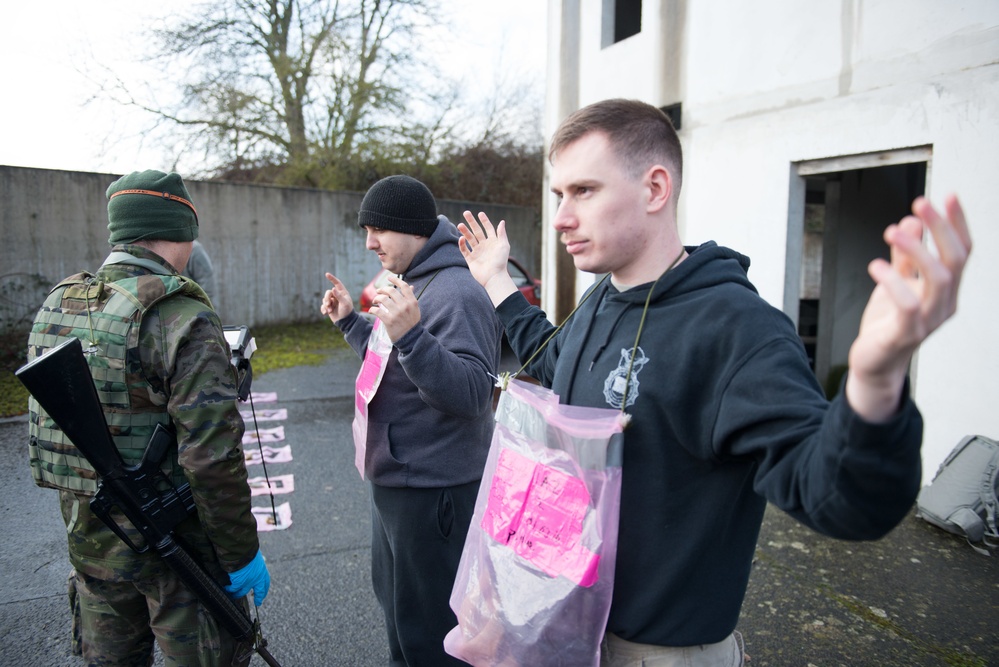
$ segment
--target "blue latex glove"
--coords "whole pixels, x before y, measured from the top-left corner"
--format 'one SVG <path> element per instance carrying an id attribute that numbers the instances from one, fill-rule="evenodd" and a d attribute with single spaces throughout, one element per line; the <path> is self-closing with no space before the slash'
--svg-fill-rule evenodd
<path id="1" fill-rule="evenodd" d="M 245 596 L 252 589 L 254 593 L 254 602 L 256 606 L 260 606 L 268 592 L 270 584 L 270 576 L 262 553 L 258 550 L 255 556 L 245 567 L 228 574 L 231 584 L 225 587 L 226 592 L 235 600 Z"/>

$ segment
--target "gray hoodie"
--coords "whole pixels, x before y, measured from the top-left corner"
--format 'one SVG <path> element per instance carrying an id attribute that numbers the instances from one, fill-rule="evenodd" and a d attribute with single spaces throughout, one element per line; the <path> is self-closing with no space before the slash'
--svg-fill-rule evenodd
<path id="1" fill-rule="evenodd" d="M 471 275 L 457 245 L 458 231 L 444 216 L 439 216 L 437 229 L 414 258 L 403 278 L 419 297 L 421 321 L 395 343 L 380 386 L 370 404 L 365 473 L 370 482 L 383 486 L 432 488 L 457 485 L 481 479 L 495 421 L 492 412 L 493 382 L 499 363 L 501 348 L 501 326 L 488 296 Z M 337 322 L 347 341 L 362 359 L 373 325 L 355 312 Z"/>

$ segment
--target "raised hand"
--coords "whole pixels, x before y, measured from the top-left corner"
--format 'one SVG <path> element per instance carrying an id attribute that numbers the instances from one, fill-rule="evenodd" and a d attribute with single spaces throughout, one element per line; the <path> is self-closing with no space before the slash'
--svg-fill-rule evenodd
<path id="1" fill-rule="evenodd" d="M 865 419 L 876 422 L 888 419 L 897 408 L 901 390 L 911 357 L 920 344 L 956 312 L 959 286 L 972 244 L 964 213 L 956 196 L 950 195 L 945 199 L 944 216 L 939 214 L 927 199 L 919 197 L 912 204 L 913 213 L 885 230 L 884 238 L 891 248 L 891 262 L 878 258 L 869 264 L 868 271 L 876 285 L 862 316 L 859 333 L 850 350 L 846 396 L 852 408 Z M 927 228 L 937 249 L 935 254 L 921 241 Z"/>
<path id="2" fill-rule="evenodd" d="M 326 291 L 322 299 L 320 308 L 321 314 L 326 315 L 335 323 L 350 314 L 353 310 L 353 302 L 348 291 L 339 279 L 327 271 L 325 275 L 328 281 L 332 284 L 331 288 Z"/>
<path id="3" fill-rule="evenodd" d="M 508 273 L 507 264 L 510 252 L 510 246 L 505 227 L 505 221 L 502 221 L 494 228 L 486 213 L 480 211 L 477 221 L 470 211 L 464 211 L 465 223 L 458 223 L 457 228 L 461 235 L 459 239 L 459 247 L 473 277 L 485 288 L 493 303 L 497 305 L 518 289 Z"/>
<path id="4" fill-rule="evenodd" d="M 421 314 L 417 298 L 411 285 L 394 275 L 389 275 L 388 280 L 390 284 L 379 288 L 377 295 L 373 298 L 370 312 L 381 321 L 391 341 L 396 342 L 420 321 Z"/>

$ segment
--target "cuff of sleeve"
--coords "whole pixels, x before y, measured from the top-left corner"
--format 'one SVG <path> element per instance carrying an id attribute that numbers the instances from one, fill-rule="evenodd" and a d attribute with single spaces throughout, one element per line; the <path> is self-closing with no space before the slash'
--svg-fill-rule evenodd
<path id="1" fill-rule="evenodd" d="M 500 318 L 504 322 L 509 320 L 531 307 L 525 296 L 519 290 L 509 296 L 496 307 L 496 311 Z"/>
<path id="2" fill-rule="evenodd" d="M 418 323 L 392 344 L 402 356 L 410 353 L 423 333 L 424 329 L 422 324 Z"/>
<path id="3" fill-rule="evenodd" d="M 922 419 L 905 386 L 897 413 L 888 422 L 875 424 L 866 421 L 853 411 L 841 392 L 832 403 L 828 417 L 833 420 L 830 425 L 841 433 L 843 445 L 832 467 L 836 471 L 832 493 L 820 501 L 812 513 L 812 519 L 824 534 L 845 539 L 879 539 L 897 525 L 911 508 L 920 488 L 922 465 L 921 457 Z"/>
<path id="4" fill-rule="evenodd" d="M 333 324 L 342 332 L 346 334 L 353 326 L 360 317 L 356 310 L 352 310 L 348 315 Z"/>
<path id="5" fill-rule="evenodd" d="M 854 450 L 872 450 L 880 454 L 881 458 L 892 458 L 896 455 L 915 452 L 917 458 L 922 438 L 923 424 L 921 414 L 911 398 L 909 377 L 905 379 L 898 408 L 894 416 L 884 423 L 870 423 L 854 411 L 847 401 L 842 389 L 837 395 L 831 406 L 835 420 L 847 437 L 847 442 L 855 445 Z"/>
<path id="6" fill-rule="evenodd" d="M 220 566 L 228 574 L 244 568 L 252 562 L 260 551 L 258 542 L 256 547 L 246 553 L 243 557 L 238 560 L 226 562 L 219 559 Z"/>

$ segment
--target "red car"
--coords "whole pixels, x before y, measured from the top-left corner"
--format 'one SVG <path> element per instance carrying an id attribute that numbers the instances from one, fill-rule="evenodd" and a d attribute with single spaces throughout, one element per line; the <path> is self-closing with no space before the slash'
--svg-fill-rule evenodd
<path id="1" fill-rule="evenodd" d="M 534 278 L 519 261 L 513 258 L 508 258 L 508 271 L 519 290 L 531 304 L 540 306 L 541 281 Z M 368 312 L 372 304 L 372 300 L 380 287 L 388 284 L 388 271 L 382 268 L 363 289 L 359 299 L 360 310 L 363 314 Z"/>

